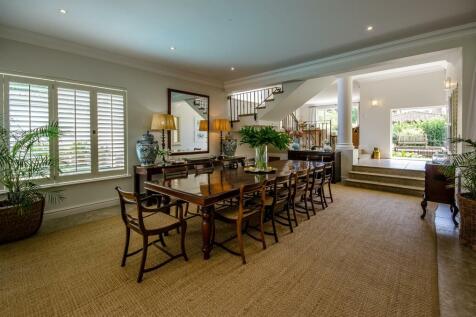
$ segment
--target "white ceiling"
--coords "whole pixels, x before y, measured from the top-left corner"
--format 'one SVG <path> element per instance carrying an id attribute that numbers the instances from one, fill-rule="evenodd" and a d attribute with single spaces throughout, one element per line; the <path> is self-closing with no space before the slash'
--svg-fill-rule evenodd
<path id="1" fill-rule="evenodd" d="M 224 81 L 241 77 L 400 38 L 438 29 L 476 21 L 476 0 L 307 0 L 167 0 L 80 0 L 24 0 L 18 1 L 0 0 L 0 24 L 33 32 L 168 66 Z M 366 32 L 366 25 L 374 25 L 374 31 Z M 67 15 L 58 13 L 62 8 L 67 10 Z M 175 51 L 170 51 L 170 46 L 176 47 Z M 235 71 L 230 71 L 231 66 L 236 67 Z"/>

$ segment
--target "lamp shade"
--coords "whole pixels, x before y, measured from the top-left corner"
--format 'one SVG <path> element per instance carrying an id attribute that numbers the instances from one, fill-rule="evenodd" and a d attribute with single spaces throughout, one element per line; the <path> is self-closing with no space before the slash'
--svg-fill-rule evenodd
<path id="1" fill-rule="evenodd" d="M 214 119 L 212 122 L 212 129 L 213 131 L 224 132 L 230 131 L 231 129 L 230 121 L 227 119 Z"/>
<path id="2" fill-rule="evenodd" d="M 200 120 L 199 125 L 199 131 L 208 131 L 208 120 Z"/>
<path id="3" fill-rule="evenodd" d="M 172 130 L 176 130 L 174 116 L 170 114 L 158 113 L 154 113 L 152 119 L 151 127 L 151 131 Z"/>

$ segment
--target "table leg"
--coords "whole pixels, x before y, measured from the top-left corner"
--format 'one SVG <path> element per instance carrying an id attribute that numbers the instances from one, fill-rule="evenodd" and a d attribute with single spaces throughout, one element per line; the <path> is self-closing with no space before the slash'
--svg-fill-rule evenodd
<path id="1" fill-rule="evenodd" d="M 210 258 L 210 253 L 212 249 L 213 245 L 211 240 L 213 227 L 214 223 L 213 224 L 214 219 L 213 218 L 214 206 L 208 206 L 202 208 L 202 233 L 203 245 L 202 250 L 204 259 L 206 260 Z"/>
<path id="2" fill-rule="evenodd" d="M 134 192 L 138 194 L 140 193 L 140 184 L 141 176 L 136 172 L 134 172 Z"/>
<path id="3" fill-rule="evenodd" d="M 423 212 L 421 216 L 421 219 L 424 219 L 426 215 L 427 209 L 427 201 L 425 197 L 424 198 L 421 203 L 421 205 Z"/>
<path id="4" fill-rule="evenodd" d="M 451 204 L 452 218 L 453 222 L 456 227 L 460 226 L 459 225 L 459 224 L 456 219 L 457 213 L 458 215 L 459 210 L 455 203 L 454 202 Z"/>

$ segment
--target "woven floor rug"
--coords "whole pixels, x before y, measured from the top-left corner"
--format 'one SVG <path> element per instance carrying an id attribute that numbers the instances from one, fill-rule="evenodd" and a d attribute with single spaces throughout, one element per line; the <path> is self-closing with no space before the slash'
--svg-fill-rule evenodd
<path id="1" fill-rule="evenodd" d="M 125 268 L 119 266 L 124 240 L 124 228 L 118 216 L 35 237 L 16 243 L 0 246 L 0 316 L 23 316 L 110 315 L 217 316 L 439 316 L 435 236 L 431 217 L 424 221 L 419 218 L 419 198 L 341 186 L 335 188 L 335 202 L 309 220 L 302 218 L 293 235 L 282 227 L 279 244 L 268 235 L 268 249 L 262 250 L 259 243 L 247 237 L 245 249 L 248 264 L 242 266 L 240 259 L 216 247 L 209 262 L 202 260 L 201 245 L 200 220 L 196 218 L 190 221 L 186 246 L 190 260 L 177 259 L 158 270 L 146 274 L 142 284 L 135 283 L 140 256 L 130 257 Z M 174 233 L 165 239 L 169 249 L 178 253 L 178 235 Z M 165 259 L 161 252 L 151 247 L 148 264 Z M 216 238 L 222 240 L 234 232 L 231 227 L 220 226 Z M 136 235 L 133 241 L 137 247 L 140 241 Z M 228 246 L 236 247 L 232 240 Z"/>

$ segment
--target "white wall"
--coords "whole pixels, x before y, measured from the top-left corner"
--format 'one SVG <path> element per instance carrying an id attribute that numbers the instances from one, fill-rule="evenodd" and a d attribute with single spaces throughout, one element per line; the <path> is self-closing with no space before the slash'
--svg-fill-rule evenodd
<path id="1" fill-rule="evenodd" d="M 152 112 L 167 112 L 167 88 L 173 88 L 203 94 L 210 96 L 210 118 L 226 116 L 226 100 L 224 90 L 184 80 L 113 63 L 60 51 L 0 38 L 0 72 L 22 73 L 42 77 L 50 77 L 123 88 L 127 89 L 128 97 L 128 162 L 129 172 L 132 176 L 133 170 L 132 166 L 137 163 L 135 151 L 135 144 L 138 139 L 150 126 Z M 73 211 L 89 209 L 114 203 L 116 199 L 115 186 L 118 185 L 131 190 L 133 181 L 131 177 L 90 183 L 64 186 L 66 200 L 57 206 L 47 206 L 48 210 L 57 209 L 63 209 Z M 211 133 L 210 145 L 212 154 L 219 153 L 217 133 Z"/>
<path id="2" fill-rule="evenodd" d="M 435 106 L 447 105 L 447 97 L 444 88 L 445 72 L 441 71 L 428 73 L 411 75 L 403 77 L 370 81 L 360 81 L 360 144 L 359 148 L 368 153 L 372 151 L 374 147 L 379 147 L 383 158 L 389 158 L 391 154 L 391 109 L 412 107 Z M 371 106 L 371 100 L 376 99 L 380 101 L 380 106 Z"/>

